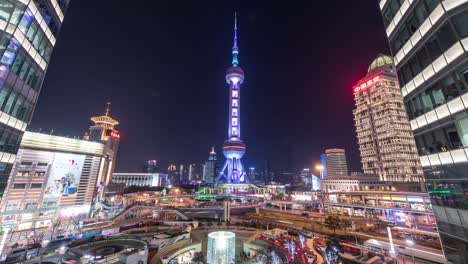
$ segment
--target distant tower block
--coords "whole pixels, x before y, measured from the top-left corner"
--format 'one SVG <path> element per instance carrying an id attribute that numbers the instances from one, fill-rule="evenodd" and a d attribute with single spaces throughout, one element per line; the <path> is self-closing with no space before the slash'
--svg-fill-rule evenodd
<path id="1" fill-rule="evenodd" d="M 247 183 L 248 181 L 246 173 L 242 165 L 241 160 L 245 153 L 246 147 L 240 136 L 241 135 L 240 124 L 240 86 L 244 80 L 244 72 L 238 65 L 238 56 L 239 50 L 237 44 L 237 16 L 235 16 L 234 31 L 234 38 L 232 50 L 232 66 L 226 71 L 226 82 L 228 83 L 230 91 L 229 102 L 230 102 L 229 109 L 228 140 L 226 140 L 223 146 L 223 153 L 226 159 L 225 163 L 217 178 L 216 183 L 223 181 L 227 183 Z"/>

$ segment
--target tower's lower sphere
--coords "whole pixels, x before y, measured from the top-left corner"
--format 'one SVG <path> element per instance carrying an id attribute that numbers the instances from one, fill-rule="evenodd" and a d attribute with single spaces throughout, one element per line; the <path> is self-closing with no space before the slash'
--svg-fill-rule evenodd
<path id="1" fill-rule="evenodd" d="M 230 264 L 235 262 L 235 233 L 231 232 L 223 231 L 219 231 L 215 232 L 208 233 L 207 261 L 208 264 Z"/>

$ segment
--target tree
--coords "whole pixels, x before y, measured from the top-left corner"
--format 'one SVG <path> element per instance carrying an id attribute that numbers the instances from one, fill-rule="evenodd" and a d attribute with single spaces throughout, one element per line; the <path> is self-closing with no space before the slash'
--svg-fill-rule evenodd
<path id="1" fill-rule="evenodd" d="M 79 215 L 81 216 L 78 216 L 74 218 L 73 219 L 73 223 L 74 227 L 78 234 L 81 234 L 82 232 L 82 220 L 84 219 L 84 215 Z"/>
<path id="2" fill-rule="evenodd" d="M 340 228 L 342 228 L 345 232 L 345 234 L 347 229 L 352 227 L 352 224 L 350 220 L 346 219 L 342 219 L 340 224 Z"/>
<path id="3" fill-rule="evenodd" d="M 336 234 L 336 230 L 340 228 L 341 228 L 341 221 L 339 217 L 334 215 L 330 215 L 329 217 L 328 215 L 324 222 L 324 226 L 331 230 L 333 230 L 333 233 Z"/>
<path id="4" fill-rule="evenodd" d="M 279 257 L 275 251 L 271 251 L 272 264 L 280 264 L 281 262 Z"/>
<path id="5" fill-rule="evenodd" d="M 37 244 L 41 242 L 42 241 L 44 237 L 44 233 L 40 232 L 39 232 L 34 228 L 26 237 L 27 242 L 26 245 L 25 253 L 23 259 L 23 261 L 27 259 L 28 252 L 29 246 L 33 244 Z"/>
<path id="6" fill-rule="evenodd" d="M 196 252 L 193 257 L 191 261 L 191 263 L 196 264 L 202 264 L 206 263 L 205 257 L 203 253 L 201 252 Z"/>
<path id="7" fill-rule="evenodd" d="M 338 264 L 339 262 L 339 257 L 340 255 L 343 251 L 341 246 L 338 241 L 339 240 L 333 239 L 329 239 L 331 240 L 327 240 L 326 244 L 325 255 L 326 263 L 333 264 Z"/>
<path id="8" fill-rule="evenodd" d="M 295 241 L 290 239 L 291 240 L 287 240 L 284 244 L 284 246 L 287 250 L 288 248 L 289 254 L 290 254 L 292 259 L 294 260 L 296 252 L 296 245 Z"/>
<path id="9" fill-rule="evenodd" d="M 250 259 L 249 258 L 243 250 L 235 260 L 235 264 L 246 264 L 251 263 Z"/>
<path id="10" fill-rule="evenodd" d="M 54 238 L 55 233 L 60 227 L 62 223 L 61 219 L 59 218 L 55 218 L 51 220 L 52 228 L 51 236 L 50 240 L 53 240 Z"/>

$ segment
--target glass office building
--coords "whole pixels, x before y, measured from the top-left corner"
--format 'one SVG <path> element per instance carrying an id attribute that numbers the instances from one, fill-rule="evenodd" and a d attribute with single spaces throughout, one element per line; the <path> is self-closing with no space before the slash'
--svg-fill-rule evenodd
<path id="1" fill-rule="evenodd" d="M 0 197 L 2 197 L 7 183 L 10 172 L 24 132 L 31 119 L 51 56 L 68 4 L 69 0 L 0 0 Z"/>
<path id="2" fill-rule="evenodd" d="M 441 238 L 445 255 L 449 263 L 468 263 L 468 92 L 468 0 L 380 0 L 379 3 L 391 50 L 394 56 L 404 101 L 416 142 L 428 189 Z"/>

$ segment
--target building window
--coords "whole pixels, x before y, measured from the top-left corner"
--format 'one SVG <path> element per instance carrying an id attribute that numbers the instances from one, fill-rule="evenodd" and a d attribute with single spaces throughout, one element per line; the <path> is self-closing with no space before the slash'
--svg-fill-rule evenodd
<path id="1" fill-rule="evenodd" d="M 460 14 L 455 16 L 453 19 L 454 24 L 457 31 L 461 38 L 464 38 L 468 36 L 468 13 L 466 12 L 461 12 Z"/>
<path id="2" fill-rule="evenodd" d="M 461 119 L 456 122 L 458 132 L 460 136 L 461 141 L 464 147 L 468 147 L 468 117 L 464 117 L 466 118 Z"/>
<path id="3" fill-rule="evenodd" d="M 238 135 L 238 131 L 237 127 L 233 127 L 232 130 L 232 136 L 237 136 Z"/>
<path id="4" fill-rule="evenodd" d="M 31 189 L 38 189 L 42 188 L 42 183 L 32 183 L 31 185 Z"/>
<path id="5" fill-rule="evenodd" d="M 23 32 L 21 33 L 26 34 L 29 27 L 34 18 L 33 15 L 32 11 L 28 8 L 25 12 L 22 19 L 21 20 L 18 26 L 18 28 Z"/>
<path id="6" fill-rule="evenodd" d="M 232 93 L 232 97 L 234 98 L 238 98 L 238 90 L 233 90 Z"/>
<path id="7" fill-rule="evenodd" d="M 236 118 L 232 118 L 232 126 L 237 126 L 238 124 L 238 119 Z"/>
<path id="8" fill-rule="evenodd" d="M 45 172 L 35 172 L 34 176 L 37 177 L 43 177 L 45 174 Z"/>
<path id="9" fill-rule="evenodd" d="M 238 115 L 238 109 L 237 108 L 233 108 L 232 111 L 232 116 L 233 116 L 237 117 Z"/>
<path id="10" fill-rule="evenodd" d="M 31 174 L 30 173 L 29 171 L 18 171 L 17 174 L 17 176 L 26 177 L 27 177 Z"/>
<path id="11" fill-rule="evenodd" d="M 22 183 L 20 184 L 15 184 L 13 185 L 13 189 L 25 189 L 26 188 L 26 184 Z"/>
<path id="12" fill-rule="evenodd" d="M 33 201 L 26 201 L 25 205 L 25 209 L 33 209 L 37 208 L 38 204 L 37 202 Z"/>
<path id="13" fill-rule="evenodd" d="M 18 50 L 20 46 L 19 42 L 14 38 L 12 38 L 0 61 L 9 67 L 13 64 L 14 61 Z"/>
<path id="14" fill-rule="evenodd" d="M 238 100 L 237 99 L 233 99 L 232 102 L 232 107 L 238 107 Z"/>

